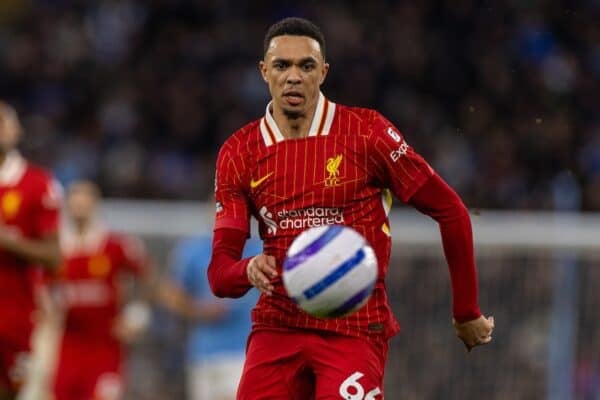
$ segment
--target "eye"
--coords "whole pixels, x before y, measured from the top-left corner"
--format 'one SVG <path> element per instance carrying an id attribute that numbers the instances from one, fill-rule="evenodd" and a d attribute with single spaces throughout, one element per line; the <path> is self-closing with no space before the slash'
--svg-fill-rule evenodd
<path id="1" fill-rule="evenodd" d="M 285 63 L 281 62 L 275 62 L 273 65 L 273 66 L 276 70 L 283 71 L 288 66 Z"/>
<path id="2" fill-rule="evenodd" d="M 312 63 L 306 63 L 302 65 L 302 70 L 306 72 L 309 72 L 315 69 L 316 68 L 315 64 L 311 62 Z"/>

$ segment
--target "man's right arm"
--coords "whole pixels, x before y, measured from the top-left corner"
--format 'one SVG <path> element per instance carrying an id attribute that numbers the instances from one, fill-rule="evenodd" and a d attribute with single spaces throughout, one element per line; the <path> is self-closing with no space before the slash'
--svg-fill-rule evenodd
<path id="1" fill-rule="evenodd" d="M 242 254 L 247 235 L 245 231 L 229 228 L 221 228 L 214 231 L 212 247 L 212 255 L 208 269 L 208 278 L 211 289 L 216 296 L 221 297 L 242 297 L 252 286 L 248 279 L 246 270 L 251 258 L 242 259 Z"/>
<path id="2" fill-rule="evenodd" d="M 253 285 L 266 294 L 272 294 L 273 288 L 267 276 L 272 277 L 276 276 L 274 257 L 261 254 L 251 258 L 242 259 L 242 252 L 250 230 L 249 217 L 249 201 L 246 195 L 250 179 L 244 172 L 250 171 L 245 157 L 239 155 L 238 151 L 225 143 L 220 151 L 217 161 L 215 189 L 216 212 L 212 251 L 212 255 L 208 271 L 208 277 L 211 289 L 217 297 L 242 297 Z"/>
<path id="3" fill-rule="evenodd" d="M 253 286 L 266 295 L 272 295 L 274 287 L 270 280 L 277 276 L 276 263 L 274 256 L 262 254 L 249 258 L 241 259 L 247 233 L 236 229 L 224 228 L 214 230 L 212 257 L 208 269 L 208 277 L 211 289 L 217 297 L 241 297 Z"/>

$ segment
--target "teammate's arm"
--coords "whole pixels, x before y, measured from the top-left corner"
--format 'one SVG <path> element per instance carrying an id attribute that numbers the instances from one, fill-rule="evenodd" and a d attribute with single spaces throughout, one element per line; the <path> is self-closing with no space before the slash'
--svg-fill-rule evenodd
<path id="1" fill-rule="evenodd" d="M 161 283 L 158 292 L 158 299 L 161 305 L 178 316 L 192 322 L 205 322 L 207 323 L 219 321 L 229 314 L 230 310 L 226 305 L 221 302 L 198 301 L 192 296 L 187 293 L 178 283 L 169 280 Z"/>
<path id="2" fill-rule="evenodd" d="M 58 234 L 55 232 L 50 233 L 39 239 L 29 239 L 22 236 L 5 225 L 0 225 L 0 248 L 12 253 L 30 262 L 41 265 L 50 270 L 56 269 L 60 264 L 62 259 L 58 239 Z"/>
<path id="3" fill-rule="evenodd" d="M 139 238 L 134 236 L 119 236 L 117 241 L 120 251 L 120 269 L 128 274 L 120 276 L 119 284 L 122 286 L 120 291 L 126 295 L 126 301 L 114 322 L 112 331 L 115 337 L 125 344 L 131 344 L 137 341 L 148 328 L 152 318 L 152 309 L 150 305 L 157 280 L 155 276 L 155 270 L 152 259 L 146 251 L 143 241 Z"/>
<path id="4" fill-rule="evenodd" d="M 204 288 L 199 292 L 195 285 L 189 286 L 189 282 L 197 280 L 198 271 L 206 272 L 210 258 L 205 254 L 203 242 L 192 241 L 178 246 L 171 254 L 169 264 L 169 275 L 162 278 L 157 286 L 156 294 L 157 302 L 174 314 L 191 322 L 205 322 L 210 323 L 220 320 L 229 315 L 230 310 L 226 302 L 203 298 Z M 194 249 L 201 248 L 202 252 L 190 251 L 193 246 Z"/>

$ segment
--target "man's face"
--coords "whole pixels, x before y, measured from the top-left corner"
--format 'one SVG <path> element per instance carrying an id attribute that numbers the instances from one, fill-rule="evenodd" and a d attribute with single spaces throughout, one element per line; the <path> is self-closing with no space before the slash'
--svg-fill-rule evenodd
<path id="1" fill-rule="evenodd" d="M 21 127 L 16 114 L 13 109 L 1 103 L 0 104 L 0 152 L 7 153 L 15 148 L 19 139 L 21 132 Z"/>
<path id="2" fill-rule="evenodd" d="M 319 96 L 320 86 L 324 81 L 329 68 L 328 64 L 324 62 L 319 43 L 315 40 L 306 36 L 299 36 L 285 35 L 274 37 L 271 41 L 263 61 L 260 62 L 260 68 L 263 78 L 268 85 L 274 104 L 278 106 L 288 118 L 298 118 L 304 116 L 315 107 Z"/>
<path id="3" fill-rule="evenodd" d="M 69 189 L 67 197 L 67 208 L 69 217 L 76 222 L 87 222 L 94 216 L 97 202 L 96 195 L 93 188 L 84 183 L 74 183 Z"/>

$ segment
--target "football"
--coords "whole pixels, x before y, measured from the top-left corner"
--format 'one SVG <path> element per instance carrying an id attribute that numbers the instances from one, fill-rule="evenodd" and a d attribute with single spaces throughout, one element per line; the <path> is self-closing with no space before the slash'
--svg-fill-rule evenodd
<path id="1" fill-rule="evenodd" d="M 314 316 L 321 318 L 336 318 L 346 316 L 353 313 L 365 304 L 370 296 L 376 281 L 378 272 L 377 260 L 374 252 L 363 236 L 350 227 L 339 225 L 328 225 L 308 229 L 297 236 L 287 251 L 283 266 L 283 282 L 288 294 L 301 309 Z"/>

